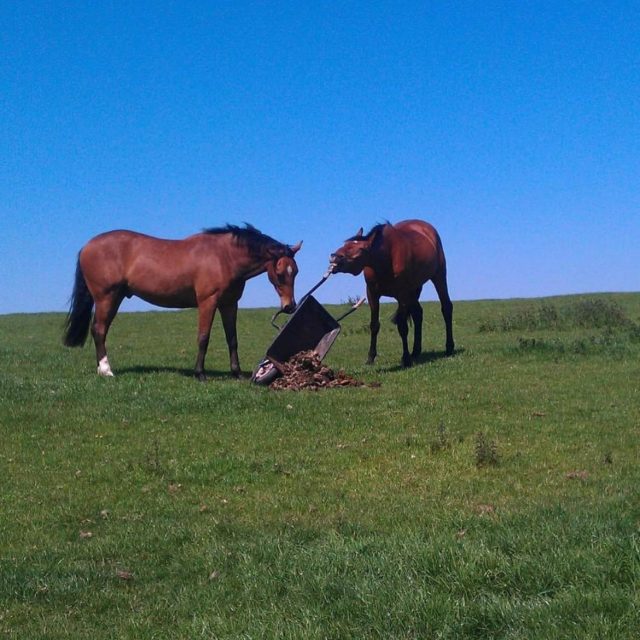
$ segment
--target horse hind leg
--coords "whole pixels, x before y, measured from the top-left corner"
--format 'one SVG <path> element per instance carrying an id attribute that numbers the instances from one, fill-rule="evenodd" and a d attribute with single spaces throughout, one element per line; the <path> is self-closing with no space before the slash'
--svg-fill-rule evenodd
<path id="1" fill-rule="evenodd" d="M 408 309 L 400 305 L 394 317 L 394 321 L 397 327 L 402 343 L 402 347 L 403 351 L 402 356 L 402 363 L 403 367 L 411 367 L 413 363 L 408 347 Z"/>
<path id="2" fill-rule="evenodd" d="M 95 300 L 95 311 L 91 330 L 96 350 L 97 372 L 100 376 L 111 377 L 114 375 L 109 362 L 106 349 L 106 339 L 108 331 L 113 320 L 124 297 L 123 292 L 117 291 Z"/>
<path id="3" fill-rule="evenodd" d="M 446 355 L 452 355 L 455 349 L 452 326 L 453 306 L 449 296 L 446 278 L 446 272 L 442 272 L 442 274 L 432 280 L 441 304 L 441 312 L 445 323 L 446 335 Z"/>
<path id="4" fill-rule="evenodd" d="M 422 334 L 423 310 L 418 300 L 410 307 L 409 312 L 414 324 L 414 341 L 411 355 L 414 360 L 418 359 L 422 351 Z"/>

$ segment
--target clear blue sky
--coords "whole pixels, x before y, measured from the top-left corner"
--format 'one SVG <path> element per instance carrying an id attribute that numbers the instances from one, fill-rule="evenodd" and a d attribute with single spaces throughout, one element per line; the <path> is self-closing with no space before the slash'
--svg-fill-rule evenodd
<path id="1" fill-rule="evenodd" d="M 440 231 L 448 258 L 452 299 L 523 297 L 580 292 L 640 290 L 640 2 L 298 2 L 61 2 L 0 0 L 0 313 L 66 310 L 78 250 L 93 235 L 116 227 L 177 239 L 213 225 L 248 222 L 285 243 L 305 242 L 299 258 L 298 294 L 316 282 L 326 268 L 329 253 L 360 226 L 415 217 L 429 219 Z M 318 293 L 321 301 L 340 301 L 364 291 L 363 280 L 344 275 L 333 277 Z M 248 285 L 243 306 L 276 306 L 277 298 L 264 275 Z M 145 305 L 127 302 L 123 309 L 141 309 Z M 431 285 L 422 296 L 435 299 Z"/>

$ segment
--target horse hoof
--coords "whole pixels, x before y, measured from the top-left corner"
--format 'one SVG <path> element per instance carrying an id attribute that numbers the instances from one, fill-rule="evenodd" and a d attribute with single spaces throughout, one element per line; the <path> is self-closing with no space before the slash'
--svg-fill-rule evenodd
<path id="1" fill-rule="evenodd" d="M 200 382 L 206 382 L 207 380 L 207 376 L 203 373 L 196 373 L 195 375 L 196 379 Z"/>
<path id="2" fill-rule="evenodd" d="M 241 372 L 238 368 L 238 370 L 231 370 L 231 376 L 236 379 L 239 379 L 241 376 Z"/>
<path id="3" fill-rule="evenodd" d="M 375 361 L 375 358 L 368 357 L 366 361 L 366 365 L 373 365 Z"/>
<path id="4" fill-rule="evenodd" d="M 405 368 L 409 368 L 413 366 L 413 361 L 411 357 L 403 357 L 402 362 L 402 366 Z"/>

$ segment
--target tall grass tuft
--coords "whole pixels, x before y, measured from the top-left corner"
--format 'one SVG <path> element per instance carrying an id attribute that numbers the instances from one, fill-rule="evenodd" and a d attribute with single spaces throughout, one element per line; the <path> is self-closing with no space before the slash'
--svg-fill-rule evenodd
<path id="1" fill-rule="evenodd" d="M 491 440 L 482 432 L 478 432 L 475 437 L 474 454 L 476 467 L 480 468 L 490 466 L 497 466 L 499 463 L 499 459 L 498 448 L 495 440 Z"/>
<path id="2" fill-rule="evenodd" d="M 437 453 L 451 448 L 451 439 L 449 434 L 443 422 L 441 421 L 436 429 L 435 437 L 430 444 L 430 451 L 433 453 Z"/>

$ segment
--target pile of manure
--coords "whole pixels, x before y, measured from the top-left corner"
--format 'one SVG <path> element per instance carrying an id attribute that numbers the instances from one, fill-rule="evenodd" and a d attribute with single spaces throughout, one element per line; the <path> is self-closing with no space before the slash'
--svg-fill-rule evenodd
<path id="1" fill-rule="evenodd" d="M 379 386 L 379 384 L 372 384 L 368 385 L 348 375 L 342 369 L 336 373 L 328 367 L 322 364 L 321 360 L 313 350 L 298 352 L 285 363 L 278 365 L 281 375 L 271 383 L 270 388 L 278 390 L 287 389 L 296 391 L 304 389 L 317 390 L 323 388 L 331 388 L 353 386 Z"/>

